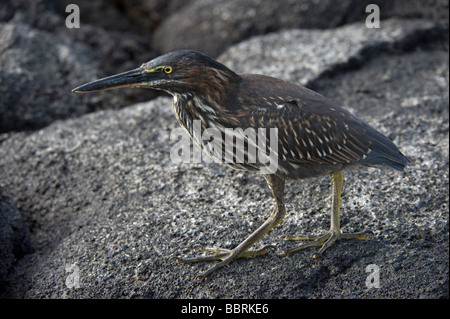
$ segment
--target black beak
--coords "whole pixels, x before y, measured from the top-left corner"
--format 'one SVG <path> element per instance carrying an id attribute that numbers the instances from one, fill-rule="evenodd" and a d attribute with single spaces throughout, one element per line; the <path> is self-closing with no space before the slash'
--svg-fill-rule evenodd
<path id="1" fill-rule="evenodd" d="M 100 91 L 113 89 L 127 87 L 133 87 L 148 86 L 151 82 L 151 73 L 147 73 L 144 68 L 138 68 L 107 77 L 93 81 L 75 88 L 71 92 L 79 93 Z"/>

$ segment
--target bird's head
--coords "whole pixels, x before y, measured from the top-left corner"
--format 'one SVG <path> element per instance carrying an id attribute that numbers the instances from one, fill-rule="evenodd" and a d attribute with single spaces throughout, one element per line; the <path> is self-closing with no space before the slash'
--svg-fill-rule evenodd
<path id="1" fill-rule="evenodd" d="M 240 78 L 237 74 L 218 62 L 198 52 L 187 50 L 180 50 L 165 54 L 143 64 L 138 68 L 87 83 L 72 90 L 74 92 L 79 93 L 99 91 L 127 87 L 141 87 L 164 91 L 172 95 L 189 93 L 192 95 L 224 95 L 227 89 L 239 82 Z"/>

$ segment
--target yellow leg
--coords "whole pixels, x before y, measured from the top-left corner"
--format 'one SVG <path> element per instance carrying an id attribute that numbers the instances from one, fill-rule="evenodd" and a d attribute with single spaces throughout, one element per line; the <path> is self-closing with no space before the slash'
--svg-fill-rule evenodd
<path id="1" fill-rule="evenodd" d="M 277 226 L 283 219 L 286 213 L 284 205 L 284 179 L 281 178 L 274 175 L 267 175 L 265 177 L 276 201 L 276 205 L 271 215 L 261 226 L 236 247 L 232 250 L 220 248 L 210 248 L 200 249 L 203 251 L 213 252 L 213 255 L 190 258 L 184 258 L 176 257 L 175 260 L 179 263 L 190 263 L 208 261 L 214 261 L 219 260 L 220 262 L 197 277 L 199 281 L 216 270 L 227 265 L 234 260 L 240 258 L 257 256 L 266 254 L 271 246 L 269 245 L 257 250 L 249 250 L 249 248 L 273 228 Z"/>
<path id="2" fill-rule="evenodd" d="M 284 254 L 289 254 L 295 251 L 317 246 L 321 246 L 318 252 L 313 255 L 313 258 L 316 258 L 323 254 L 323 252 L 338 240 L 357 239 L 361 240 L 367 238 L 367 232 L 347 233 L 342 233 L 340 227 L 340 214 L 341 194 L 343 182 L 343 177 L 341 172 L 331 174 L 332 184 L 332 205 L 330 231 L 324 234 L 317 236 L 306 236 L 288 237 L 284 239 L 290 241 L 296 240 L 305 241 L 311 241 L 297 247 L 289 249 L 283 251 Z"/>

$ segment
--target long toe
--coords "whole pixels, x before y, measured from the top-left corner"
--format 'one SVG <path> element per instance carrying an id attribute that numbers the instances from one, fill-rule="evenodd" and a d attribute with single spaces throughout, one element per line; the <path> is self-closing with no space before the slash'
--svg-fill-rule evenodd
<path id="1" fill-rule="evenodd" d="M 294 240 L 307 241 L 309 242 L 300 245 L 296 247 L 289 249 L 283 250 L 283 254 L 289 254 L 299 250 L 307 249 L 308 248 L 322 245 L 326 242 L 327 242 L 331 235 L 330 233 L 326 233 L 326 234 L 318 236 L 307 236 L 289 237 L 285 239 L 290 241 Z"/>
<path id="2" fill-rule="evenodd" d="M 238 251 L 236 248 L 231 250 L 230 249 L 216 248 L 205 248 L 199 247 L 201 251 L 210 252 L 214 253 L 211 255 L 200 256 L 188 258 L 175 257 L 176 262 L 182 264 L 187 263 L 191 263 L 213 261 L 221 261 L 197 277 L 198 280 L 201 280 L 214 271 L 227 265 L 231 262 L 239 258 L 260 256 L 267 254 L 270 248 L 276 248 L 271 245 L 267 245 L 257 250 L 252 250 Z"/>
<path id="3" fill-rule="evenodd" d="M 299 250 L 317 246 L 321 246 L 318 252 L 313 255 L 313 258 L 317 258 L 321 256 L 325 250 L 332 246 L 336 241 L 341 240 L 359 239 L 360 240 L 366 239 L 368 234 L 371 233 L 366 231 L 353 233 L 343 233 L 337 234 L 331 231 L 319 236 L 306 236 L 288 237 L 284 239 L 291 241 L 295 240 L 306 241 L 308 242 L 303 244 L 296 247 L 284 250 L 283 251 L 284 254 L 289 254 Z"/>

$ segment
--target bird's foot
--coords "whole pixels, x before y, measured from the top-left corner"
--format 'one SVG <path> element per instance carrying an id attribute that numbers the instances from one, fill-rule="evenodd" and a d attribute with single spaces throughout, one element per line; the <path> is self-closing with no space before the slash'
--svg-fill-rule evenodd
<path id="1" fill-rule="evenodd" d="M 306 236 L 288 237 L 284 240 L 292 241 L 296 240 L 305 241 L 309 242 L 293 248 L 289 249 L 283 251 L 284 254 L 289 254 L 296 251 L 308 248 L 317 246 L 321 246 L 318 252 L 313 255 L 313 258 L 317 258 L 321 256 L 325 250 L 335 243 L 338 240 L 358 239 L 361 240 L 366 239 L 369 232 L 366 231 L 353 233 L 343 233 L 330 231 L 323 235 L 311 236 Z"/>
<path id="2" fill-rule="evenodd" d="M 187 258 L 175 257 L 176 263 L 191 263 L 209 261 L 221 261 L 206 271 L 201 274 L 197 276 L 197 280 L 201 280 L 216 270 L 227 265 L 231 262 L 239 258 L 250 257 L 258 256 L 267 254 L 270 248 L 274 248 L 274 246 L 268 245 L 260 249 L 256 250 L 247 250 L 239 249 L 238 250 L 239 246 L 233 249 L 215 248 L 205 248 L 198 246 L 199 250 L 203 252 L 211 252 L 215 254 L 211 255 L 201 256 L 191 258 Z"/>

